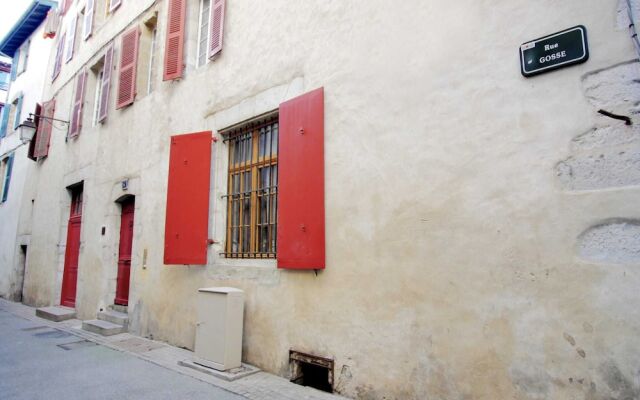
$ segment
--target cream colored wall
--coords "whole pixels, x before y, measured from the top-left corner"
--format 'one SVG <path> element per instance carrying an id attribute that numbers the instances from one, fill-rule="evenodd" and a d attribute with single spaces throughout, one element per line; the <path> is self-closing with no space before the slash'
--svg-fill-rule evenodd
<path id="1" fill-rule="evenodd" d="M 22 235 L 20 228 L 21 220 L 27 220 L 29 216 L 27 207 L 22 207 L 23 204 L 27 205 L 31 199 L 25 192 L 25 181 L 34 168 L 32 161 L 27 158 L 28 146 L 21 145 L 19 133 L 13 129 L 16 108 L 10 103 L 22 95 L 23 100 L 20 116 L 21 122 L 28 118 L 30 113 L 35 113 L 36 104 L 42 102 L 42 94 L 44 89 L 45 75 L 51 47 L 51 40 L 43 39 L 43 24 L 33 32 L 30 38 L 29 54 L 25 71 L 16 76 L 15 80 L 10 83 L 6 107 L 12 106 L 6 137 L 0 140 L 0 159 L 5 158 L 8 154 L 15 152 L 7 202 L 0 204 L 0 297 L 8 298 L 14 300 L 20 300 L 24 273 L 24 259 L 20 249 L 20 245 L 29 245 L 29 235 Z M 20 213 L 23 208 L 26 214 Z"/>
<path id="2" fill-rule="evenodd" d="M 564 183 L 562 163 L 572 156 L 577 137 L 595 127 L 609 130 L 599 144 L 607 147 L 609 138 L 628 135 L 629 139 L 616 144 L 633 156 L 640 146 L 631 129 L 596 114 L 598 107 L 611 106 L 620 114 L 634 111 L 615 94 L 632 84 L 630 99 L 637 95 L 637 63 L 623 74 L 610 67 L 636 58 L 626 30 L 619 25 L 615 0 L 418 2 L 322 1 L 257 3 L 243 0 L 228 2 L 222 57 L 195 70 L 196 2 L 189 2 L 186 72 L 182 81 L 158 82 L 154 91 L 123 110 L 114 111 L 117 79 L 113 81 L 108 121 L 103 126 L 89 128 L 93 96 L 88 97 L 81 137 L 65 143 L 61 132 L 54 133 L 49 157 L 40 163 L 31 186 L 36 193 L 27 293 L 30 304 L 55 304 L 59 299 L 69 199 L 65 186 L 84 179 L 85 191 L 77 305 L 80 318 L 94 318 L 98 310 L 112 304 L 115 290 L 120 181 L 131 177 L 136 204 L 129 312 L 132 332 L 193 348 L 197 288 L 219 285 L 239 287 L 246 292 L 244 360 L 286 377 L 289 348 L 336 358 L 336 389 L 347 396 L 363 398 L 498 399 L 634 398 L 639 396 L 640 262 L 632 257 L 611 263 L 606 244 L 617 241 L 612 228 L 599 262 L 578 257 L 588 229 L 614 219 L 630 225 L 633 238 L 640 194 L 636 182 L 621 185 L 605 178 L 595 189 L 583 190 Z M 273 262 L 223 260 L 217 255 L 222 245 L 211 246 L 208 266 L 164 266 L 162 259 L 170 135 L 223 128 L 274 108 L 281 102 L 321 86 L 325 87 L 325 142 L 327 270 L 317 273 L 276 270 Z M 588 28 L 591 59 L 585 64 L 529 79 L 520 76 L 517 47 L 523 42 L 579 24 Z M 93 63 L 111 37 L 123 31 L 134 16 L 140 22 L 152 3 L 126 1 L 95 33 L 47 92 L 56 95 L 59 118 L 69 117 L 74 69 Z M 221 140 L 213 145 L 210 236 L 223 244 L 226 147 Z M 159 61 L 163 56 L 167 2 L 159 2 Z M 601 94 L 590 80 L 594 76 L 615 95 Z M 610 76 L 590 74 L 601 69 L 614 72 Z M 634 171 L 633 158 L 621 167 Z"/>

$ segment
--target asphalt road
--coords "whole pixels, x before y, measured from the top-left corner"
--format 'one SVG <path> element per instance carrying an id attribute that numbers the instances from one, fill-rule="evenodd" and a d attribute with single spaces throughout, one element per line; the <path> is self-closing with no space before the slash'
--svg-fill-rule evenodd
<path id="1" fill-rule="evenodd" d="M 87 341 L 66 332 L 47 327 L 0 310 L 0 399 L 94 400 L 107 399 L 190 399 L 240 400 L 245 398 L 208 384 L 118 351 Z"/>

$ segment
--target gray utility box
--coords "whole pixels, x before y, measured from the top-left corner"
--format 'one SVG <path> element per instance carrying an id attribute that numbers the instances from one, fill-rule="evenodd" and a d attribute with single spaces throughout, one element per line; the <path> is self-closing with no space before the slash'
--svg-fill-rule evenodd
<path id="1" fill-rule="evenodd" d="M 235 368 L 241 367 L 243 327 L 244 293 L 241 289 L 226 287 L 199 288 L 197 303 L 197 316 L 198 320 L 196 328 L 195 355 L 200 359 L 195 362 L 204 366 L 223 371 Z"/>

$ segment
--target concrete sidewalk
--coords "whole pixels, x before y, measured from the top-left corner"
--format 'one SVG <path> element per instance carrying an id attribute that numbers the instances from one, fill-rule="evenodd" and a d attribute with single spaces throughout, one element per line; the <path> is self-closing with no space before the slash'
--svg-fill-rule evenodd
<path id="1" fill-rule="evenodd" d="M 193 353 L 161 342 L 149 340 L 126 333 L 105 337 L 81 330 L 81 320 L 70 320 L 56 323 L 36 317 L 34 308 L 0 299 L 0 392 L 3 398 L 22 399 L 48 398 L 53 399 L 59 398 L 148 399 L 176 398 L 233 400 L 245 398 L 259 400 L 273 399 L 308 400 L 335 400 L 344 398 L 310 388 L 296 385 L 281 377 L 261 372 L 230 382 L 215 377 L 186 367 L 179 366 L 178 362 L 193 359 Z M 60 357 L 60 368 L 70 368 L 65 375 L 71 382 L 78 381 L 85 385 L 75 398 L 54 390 L 65 383 L 55 379 L 55 375 L 43 371 L 60 372 L 56 369 L 42 369 L 39 359 L 49 366 L 56 366 L 56 357 Z M 38 381 L 48 389 L 40 397 L 34 392 L 38 387 Z M 101 365 L 103 358 L 111 360 L 113 370 Z M 40 333 L 51 343 L 44 343 L 36 333 Z M 100 388 L 100 392 L 86 392 L 91 388 Z M 76 351 L 64 351 L 64 345 Z M 127 384 L 131 384 L 130 392 L 125 391 Z M 72 360 L 64 360 L 73 353 Z M 37 372 L 44 373 L 43 377 L 38 377 Z M 97 367 L 94 373 L 88 372 Z M 122 376 L 123 370 L 128 372 Z"/>

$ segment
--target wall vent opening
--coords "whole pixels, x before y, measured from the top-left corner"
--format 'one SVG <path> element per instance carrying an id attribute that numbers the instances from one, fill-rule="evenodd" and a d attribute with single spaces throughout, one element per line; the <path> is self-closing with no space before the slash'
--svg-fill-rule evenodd
<path id="1" fill-rule="evenodd" d="M 291 377 L 291 382 L 304 386 L 308 386 L 320 390 L 331 393 L 333 392 L 334 368 L 334 360 L 328 358 L 316 356 L 300 352 L 294 350 L 290 350 L 289 358 Z"/>

